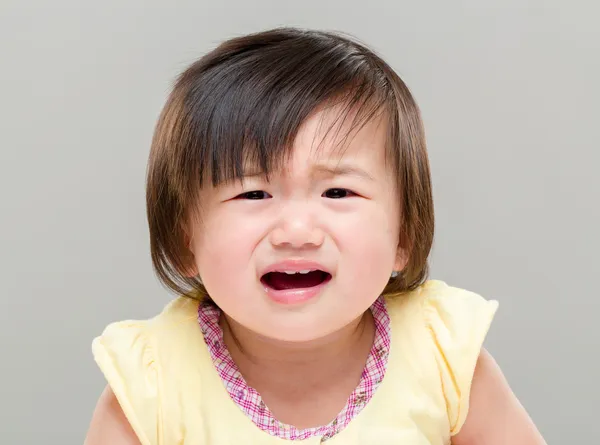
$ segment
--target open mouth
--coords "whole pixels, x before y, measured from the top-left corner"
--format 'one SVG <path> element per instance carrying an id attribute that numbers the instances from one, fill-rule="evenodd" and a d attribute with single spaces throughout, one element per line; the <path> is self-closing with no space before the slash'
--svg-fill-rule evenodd
<path id="1" fill-rule="evenodd" d="M 303 270 L 296 272 L 270 272 L 266 274 L 261 278 L 261 282 L 270 288 L 278 291 L 285 290 L 306 289 L 318 286 L 327 282 L 331 279 L 331 275 L 328 273 L 321 270 Z"/>

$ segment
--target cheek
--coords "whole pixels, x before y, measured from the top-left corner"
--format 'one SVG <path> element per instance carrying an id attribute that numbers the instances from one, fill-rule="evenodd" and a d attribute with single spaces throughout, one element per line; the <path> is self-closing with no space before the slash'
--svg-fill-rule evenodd
<path id="1" fill-rule="evenodd" d="M 353 217 L 337 219 L 336 230 L 342 262 L 346 263 L 344 269 L 357 278 L 351 282 L 362 287 L 362 283 L 374 281 L 385 286 L 392 270 L 397 253 L 398 237 L 398 218 L 395 212 L 389 212 L 383 206 L 373 205 L 361 212 L 357 212 Z"/>
<path id="2" fill-rule="evenodd" d="M 248 274 L 254 274 L 252 255 L 257 242 L 261 239 L 259 224 L 254 224 L 249 221 L 241 225 L 238 218 L 230 218 L 217 215 L 206 221 L 202 228 L 198 230 L 197 243 L 195 243 L 196 263 L 201 277 L 209 293 L 222 293 L 223 288 L 231 289 L 238 283 L 243 282 L 243 278 Z"/>

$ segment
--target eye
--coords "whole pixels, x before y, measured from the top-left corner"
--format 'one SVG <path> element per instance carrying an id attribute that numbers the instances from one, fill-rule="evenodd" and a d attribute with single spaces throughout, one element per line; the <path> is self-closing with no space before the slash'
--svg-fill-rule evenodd
<path id="1" fill-rule="evenodd" d="M 259 190 L 254 190 L 256 191 L 251 191 L 243 193 L 235 197 L 235 199 L 246 200 L 261 200 L 271 198 L 271 195 L 270 195 L 266 192 Z"/>
<path id="2" fill-rule="evenodd" d="M 339 199 L 351 197 L 356 195 L 355 193 L 347 189 L 341 188 L 332 188 L 325 191 L 322 196 L 332 199 Z"/>

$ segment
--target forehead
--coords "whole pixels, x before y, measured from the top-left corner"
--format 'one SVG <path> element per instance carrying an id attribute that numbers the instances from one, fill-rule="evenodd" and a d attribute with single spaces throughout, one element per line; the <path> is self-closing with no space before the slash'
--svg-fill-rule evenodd
<path id="1" fill-rule="evenodd" d="M 373 170 L 384 166 L 387 152 L 388 132 L 387 120 L 385 113 L 381 112 L 366 119 L 355 110 L 347 110 L 342 105 L 320 108 L 310 115 L 301 125 L 293 142 L 292 147 L 285 161 L 279 165 L 281 169 L 288 172 L 292 170 L 296 171 L 317 166 L 342 164 L 349 165 L 356 165 L 366 170 Z M 256 166 L 251 162 L 246 162 L 246 167 L 253 171 Z"/>

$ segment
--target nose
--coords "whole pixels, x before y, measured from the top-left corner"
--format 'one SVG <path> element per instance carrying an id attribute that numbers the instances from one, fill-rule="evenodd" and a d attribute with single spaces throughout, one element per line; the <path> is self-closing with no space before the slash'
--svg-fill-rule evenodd
<path id="1" fill-rule="evenodd" d="M 322 245 L 324 240 L 324 233 L 317 223 L 314 213 L 306 205 L 288 205 L 281 213 L 277 224 L 270 233 L 270 241 L 273 246 L 278 247 L 285 247 L 297 249 L 314 247 L 318 247 Z"/>

